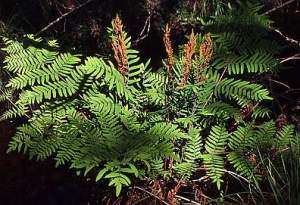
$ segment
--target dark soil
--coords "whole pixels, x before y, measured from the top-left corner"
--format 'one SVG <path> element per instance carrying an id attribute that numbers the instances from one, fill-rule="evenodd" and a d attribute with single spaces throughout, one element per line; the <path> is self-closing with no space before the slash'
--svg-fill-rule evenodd
<path id="1" fill-rule="evenodd" d="M 74 172 L 65 168 L 55 168 L 51 162 L 37 162 L 28 160 L 27 156 L 22 156 L 24 155 L 14 153 L 6 154 L 7 145 L 14 131 L 14 126 L 11 122 L 0 122 L 0 197 L 1 201 L 0 204 L 9 205 L 21 205 L 29 204 L 33 205 L 37 204 L 52 205 L 67 205 L 71 204 L 73 205 L 90 204 L 91 196 L 90 192 L 92 187 L 83 177 L 77 177 Z"/>

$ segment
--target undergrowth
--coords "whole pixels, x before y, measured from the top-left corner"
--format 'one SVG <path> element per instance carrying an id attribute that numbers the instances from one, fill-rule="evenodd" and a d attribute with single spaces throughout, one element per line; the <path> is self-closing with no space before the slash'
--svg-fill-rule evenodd
<path id="1" fill-rule="evenodd" d="M 168 189 L 161 197 L 171 204 L 176 204 L 176 194 L 182 186 L 194 186 L 201 177 L 207 176 L 223 196 L 225 191 L 224 181 L 230 176 L 240 179 L 251 187 L 259 183 L 272 168 L 262 164 L 271 157 L 282 157 L 281 151 L 299 148 L 299 135 L 292 125 L 277 126 L 267 105 L 273 99 L 261 77 L 266 74 L 278 71 L 279 63 L 275 56 L 281 47 L 267 37 L 271 28 L 271 21 L 265 16 L 259 14 L 261 6 L 257 4 L 243 3 L 238 10 L 231 10 L 224 15 L 220 15 L 203 22 L 203 33 L 196 33 L 192 31 L 184 45 L 180 46 L 178 55 L 174 54 L 171 36 L 171 27 L 166 26 L 164 40 L 167 56 L 161 69 L 155 72 L 150 69 L 150 60 L 142 62 L 139 52 L 132 47 L 130 37 L 124 30 L 122 21 L 119 16 L 114 19 L 108 32 L 111 37 L 112 55 L 105 57 L 86 56 L 62 51 L 58 42 L 29 35 L 25 36 L 23 41 L 3 37 L 5 57 L 3 71 L 12 76 L 4 82 L 6 88 L 1 88 L 0 100 L 10 103 L 10 107 L 1 116 L 2 120 L 24 117 L 27 121 L 19 127 L 10 142 L 8 152 L 17 151 L 28 155 L 30 159 L 43 160 L 50 158 L 56 161 L 56 166 L 67 165 L 78 173 L 87 176 L 93 176 L 96 182 L 101 180 L 114 187 L 118 197 L 124 188 L 132 186 L 138 181 L 163 179 L 167 181 L 174 181 L 177 186 Z"/>

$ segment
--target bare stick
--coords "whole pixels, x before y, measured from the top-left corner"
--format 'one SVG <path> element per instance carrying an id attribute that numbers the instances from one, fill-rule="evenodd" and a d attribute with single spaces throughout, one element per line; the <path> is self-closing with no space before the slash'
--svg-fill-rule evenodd
<path id="1" fill-rule="evenodd" d="M 139 37 L 132 43 L 135 45 L 139 42 L 146 38 L 149 34 L 151 25 L 151 16 L 149 15 L 145 21 L 144 26 L 142 30 L 139 35 Z"/>
<path id="2" fill-rule="evenodd" d="M 132 188 L 138 189 L 152 196 L 157 199 L 161 202 L 165 204 L 166 205 L 170 205 L 170 204 L 163 200 L 162 199 L 151 192 L 148 191 L 140 187 L 136 186 L 135 186 Z"/>
<path id="3" fill-rule="evenodd" d="M 270 79 L 270 81 L 278 84 L 279 85 L 283 85 L 281 86 L 288 88 L 286 89 L 290 89 L 290 86 L 282 82 L 272 79 Z"/>
<path id="4" fill-rule="evenodd" d="M 175 197 L 179 199 L 183 200 L 190 203 L 191 204 L 197 205 L 201 205 L 202 204 L 195 201 L 182 196 L 176 195 Z"/>
<path id="5" fill-rule="evenodd" d="M 300 47 L 300 42 L 299 41 L 286 36 L 278 29 L 273 30 L 276 32 L 287 41 L 293 44 L 295 44 Z"/>
<path id="6" fill-rule="evenodd" d="M 43 28 L 38 32 L 35 35 L 37 36 L 41 34 L 42 33 L 47 30 L 54 25 L 64 19 L 68 16 L 81 8 L 86 5 L 92 2 L 93 1 L 95 0 L 87 0 L 85 3 L 81 4 L 75 8 L 70 11 L 65 13 L 55 20 L 53 21 Z"/>
<path id="7" fill-rule="evenodd" d="M 300 53 L 299 53 L 297 54 L 296 54 L 290 57 L 285 58 L 279 62 L 281 63 L 281 64 L 288 61 L 293 60 L 300 60 Z"/>
<path id="8" fill-rule="evenodd" d="M 294 0 L 290 0 L 284 3 L 269 10 L 262 14 L 266 15 L 271 13 L 281 8 L 283 8 L 283 7 L 288 5 L 296 1 Z"/>

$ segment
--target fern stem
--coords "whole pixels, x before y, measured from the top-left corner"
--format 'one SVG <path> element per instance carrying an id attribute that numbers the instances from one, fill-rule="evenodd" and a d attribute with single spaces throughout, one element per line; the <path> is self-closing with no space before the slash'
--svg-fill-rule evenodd
<path id="1" fill-rule="evenodd" d="M 176 198 L 183 200 L 190 203 L 191 204 L 197 205 L 201 205 L 202 204 L 195 201 L 184 197 L 179 195 L 175 195 Z M 201 192 L 201 196 L 202 195 L 206 197 L 208 197 L 203 194 Z"/>
<path id="2" fill-rule="evenodd" d="M 14 107 L 18 108 L 18 106 L 10 99 L 6 96 L 5 97 Z M 3 96 L 4 95 L 5 95 L 4 91 L 0 88 L 0 90 Z M 30 116 L 25 113 L 24 116 L 26 116 L 29 120 L 30 118 Z"/>
<path id="3" fill-rule="evenodd" d="M 284 3 L 269 10 L 263 13 L 263 15 L 267 15 L 275 11 L 288 5 L 296 1 L 294 0 L 290 0 Z"/>
<path id="4" fill-rule="evenodd" d="M 137 189 L 146 193 L 150 195 L 151 196 L 152 196 L 157 199 L 164 204 L 168 205 L 172 205 L 170 204 L 159 197 L 153 193 L 146 190 L 138 186 L 134 186 L 133 189 Z"/>
<path id="5" fill-rule="evenodd" d="M 51 22 L 46 26 L 40 30 L 40 31 L 35 34 L 35 36 L 38 36 L 39 35 L 50 28 L 51 27 L 55 25 L 57 23 L 71 14 L 79 9 L 93 1 L 95 0 L 89 0 L 85 2 L 86 3 L 81 4 L 75 8 L 71 10 L 70 11 L 65 13 L 59 17 L 55 20 Z"/>
<path id="6" fill-rule="evenodd" d="M 219 79 L 216 84 L 217 87 L 219 85 L 227 70 L 227 66 L 223 71 Z M 213 92 L 212 92 L 205 103 L 204 102 L 203 109 L 206 107 L 213 96 Z M 195 103 L 194 104 L 191 116 L 193 116 L 195 113 L 198 107 L 198 105 L 199 104 Z"/>

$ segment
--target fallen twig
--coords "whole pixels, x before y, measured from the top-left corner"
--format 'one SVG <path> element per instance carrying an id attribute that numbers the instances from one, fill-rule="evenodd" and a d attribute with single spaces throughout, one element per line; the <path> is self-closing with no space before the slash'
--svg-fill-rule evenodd
<path id="1" fill-rule="evenodd" d="M 290 89 L 292 88 L 288 85 L 284 83 L 270 78 L 271 79 L 267 79 L 271 82 L 273 82 L 284 87 L 288 89 Z"/>
<path id="2" fill-rule="evenodd" d="M 291 60 L 300 60 L 300 53 L 296 54 L 292 56 L 285 58 L 279 62 L 281 63 L 281 64 Z"/>
<path id="3" fill-rule="evenodd" d="M 144 26 L 142 30 L 139 35 L 139 37 L 132 43 L 135 45 L 139 42 L 144 39 L 149 35 L 151 24 L 151 16 L 149 15 L 145 21 Z"/>
<path id="4" fill-rule="evenodd" d="M 195 205 L 201 205 L 201 203 L 199 203 L 193 200 L 183 197 L 184 196 L 175 195 L 176 198 L 180 199 Z"/>
<path id="5" fill-rule="evenodd" d="M 293 44 L 295 44 L 300 47 L 300 42 L 299 41 L 286 36 L 287 35 L 285 35 L 278 29 L 273 30 L 276 32 L 287 41 Z"/>
<path id="6" fill-rule="evenodd" d="M 281 8 L 283 8 L 283 7 L 288 5 L 296 1 L 294 0 L 290 0 L 286 2 L 273 8 L 269 10 L 262 14 L 266 15 L 271 13 Z"/>
<path id="7" fill-rule="evenodd" d="M 135 186 L 132 188 L 140 190 L 152 196 L 157 199 L 161 202 L 167 205 L 171 205 L 170 204 L 162 199 L 151 192 L 147 191 L 147 190 L 142 188 L 138 186 Z"/>
<path id="8" fill-rule="evenodd" d="M 73 13 L 81 8 L 86 5 L 92 2 L 93 1 L 95 0 L 87 0 L 85 3 L 81 4 L 68 12 L 65 13 L 60 16 L 60 17 L 53 21 L 43 28 L 38 32 L 34 35 L 38 36 L 39 35 L 50 28 L 51 27 L 65 18 L 69 15 Z"/>

